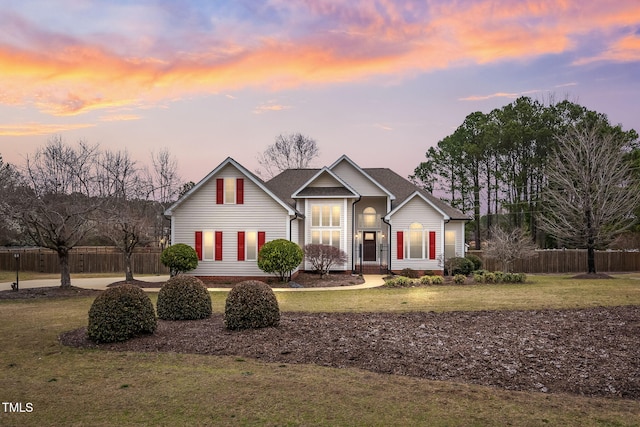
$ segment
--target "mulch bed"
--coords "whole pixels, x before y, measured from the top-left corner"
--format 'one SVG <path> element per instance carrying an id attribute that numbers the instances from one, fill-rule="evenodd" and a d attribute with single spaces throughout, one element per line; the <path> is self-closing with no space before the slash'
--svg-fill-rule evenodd
<path id="1" fill-rule="evenodd" d="M 358 368 L 381 373 L 477 384 L 515 390 L 640 399 L 640 306 L 569 310 L 500 311 L 433 313 L 282 313 L 279 327 L 229 332 L 224 328 L 222 315 L 218 314 L 209 319 L 194 321 L 159 321 L 156 334 L 135 338 L 122 343 L 97 345 L 86 338 L 86 327 L 65 333 L 60 336 L 61 343 L 69 346 L 117 351 L 189 353 L 246 357 L 273 363 L 314 364 L 339 368 Z"/>
<path id="2" fill-rule="evenodd" d="M 21 288 L 17 291 L 10 290 L 0 291 L 0 300 L 15 299 L 27 299 L 50 298 L 92 297 L 96 297 L 103 291 L 97 290 L 82 288 L 72 286 L 68 288 L 61 288 L 59 285 L 54 287 L 30 288 Z"/>

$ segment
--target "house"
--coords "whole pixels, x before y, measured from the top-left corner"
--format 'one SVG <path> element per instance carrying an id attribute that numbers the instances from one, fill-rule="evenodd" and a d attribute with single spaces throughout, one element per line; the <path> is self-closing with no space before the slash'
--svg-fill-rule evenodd
<path id="1" fill-rule="evenodd" d="M 362 168 L 345 155 L 329 166 L 318 169 L 289 169 L 265 182 L 230 157 L 226 159 L 165 212 L 171 219 L 171 242 L 184 243 L 194 247 L 200 260 L 197 268 L 190 273 L 202 277 L 225 277 L 229 276 L 258 277 L 267 276 L 257 266 L 258 251 L 265 242 L 277 239 L 287 239 L 302 246 L 311 243 L 333 245 L 345 251 L 349 260 L 337 270 L 371 272 L 401 271 L 406 268 L 423 271 L 443 272 L 443 259 L 465 254 L 464 227 L 468 217 L 387 168 Z M 304 261 L 299 269 L 309 269 Z"/>

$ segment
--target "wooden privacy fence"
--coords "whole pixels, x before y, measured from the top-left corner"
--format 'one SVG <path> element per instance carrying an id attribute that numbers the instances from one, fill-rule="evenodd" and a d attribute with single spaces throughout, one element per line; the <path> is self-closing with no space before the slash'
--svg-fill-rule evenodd
<path id="1" fill-rule="evenodd" d="M 69 263 L 71 273 L 125 273 L 124 255 L 113 247 L 81 247 L 70 250 Z M 38 248 L 1 248 L 0 253 L 0 270 L 11 271 L 16 269 L 15 253 L 20 253 L 20 270 L 44 273 L 59 273 L 60 269 L 57 252 L 48 249 Z M 134 274 L 169 274 L 169 270 L 160 262 L 161 248 L 142 248 L 135 251 L 132 255 L 132 267 Z"/>
<path id="2" fill-rule="evenodd" d="M 572 273 L 587 272 L 587 251 L 583 249 L 568 249 L 564 250 L 540 250 L 536 251 L 539 256 L 515 261 L 511 267 L 511 271 L 529 273 Z M 640 271 L 640 252 L 624 251 L 595 251 L 596 272 L 623 272 Z M 503 269 L 501 262 L 495 259 L 484 259 L 482 251 L 468 251 L 468 254 L 475 254 L 483 260 L 483 270 L 498 271 Z"/>

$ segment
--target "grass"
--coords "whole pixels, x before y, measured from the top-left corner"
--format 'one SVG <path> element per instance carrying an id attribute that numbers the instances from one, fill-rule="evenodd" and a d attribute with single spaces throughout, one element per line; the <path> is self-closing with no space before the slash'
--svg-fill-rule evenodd
<path id="1" fill-rule="evenodd" d="M 58 333 L 86 325 L 91 299 L 0 301 L 0 402 L 32 402 L 34 411 L 27 413 L 5 413 L 0 406 L 0 425 L 286 425 L 366 425 L 377 426 L 406 425 L 566 425 L 571 426 L 638 425 L 640 401 L 588 398 L 570 395 L 512 392 L 486 387 L 379 374 L 353 369 L 338 369 L 307 365 L 268 364 L 244 358 L 156 353 L 120 353 L 65 348 L 57 342 Z M 536 276 L 526 285 L 443 286 L 426 288 L 323 292 L 282 292 L 277 294 L 283 311 L 379 311 L 528 309 L 640 304 L 640 280 L 625 276 L 612 280 L 578 281 L 556 276 Z M 215 312 L 223 312 L 225 292 L 216 292 L 212 294 Z"/>

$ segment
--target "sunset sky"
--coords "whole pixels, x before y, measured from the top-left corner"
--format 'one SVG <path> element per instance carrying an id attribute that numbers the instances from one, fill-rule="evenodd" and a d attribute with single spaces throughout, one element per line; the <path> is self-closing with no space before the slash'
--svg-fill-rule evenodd
<path id="1" fill-rule="evenodd" d="M 258 167 L 256 157 L 281 133 L 300 132 L 315 139 L 322 153 L 315 166 L 328 165 L 344 153 L 363 167 L 389 167 L 406 177 L 421 162 L 428 147 L 453 132 L 470 112 L 489 112 L 523 95 L 542 100 L 565 98 L 607 115 L 611 122 L 640 131 L 640 0 L 593 1 L 587 0 L 526 1 L 272 0 L 162 1 L 25 0 L 0 3 L 0 152 L 6 162 L 23 165 L 24 159 L 56 133 L 71 144 L 81 139 L 115 150 L 126 148 L 140 163 L 149 163 L 151 151 L 166 148 L 177 157 L 181 179 L 198 181 L 229 155 L 253 171 Z"/>

